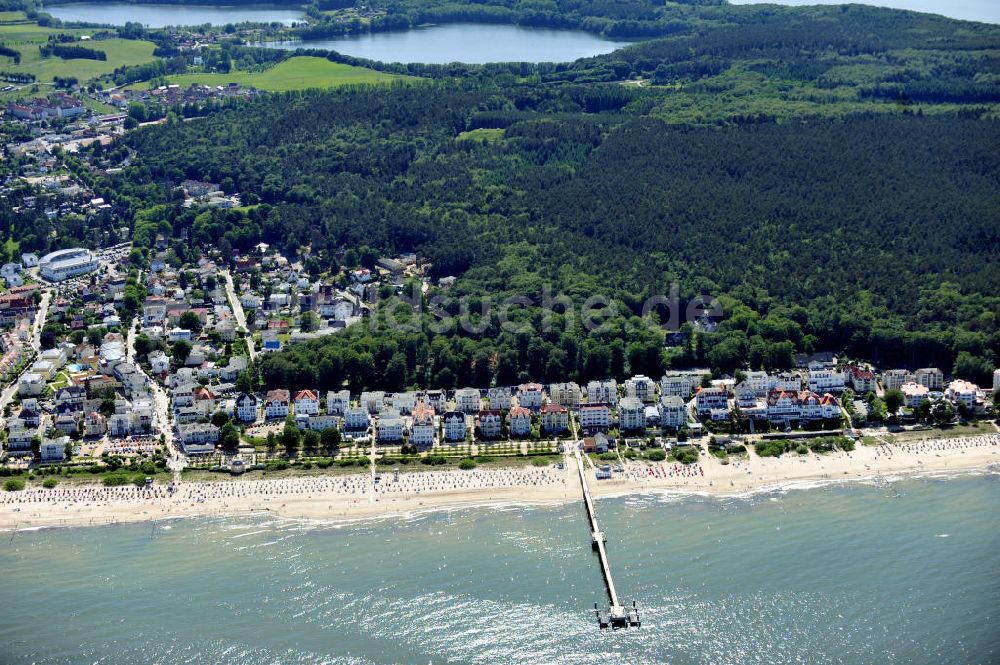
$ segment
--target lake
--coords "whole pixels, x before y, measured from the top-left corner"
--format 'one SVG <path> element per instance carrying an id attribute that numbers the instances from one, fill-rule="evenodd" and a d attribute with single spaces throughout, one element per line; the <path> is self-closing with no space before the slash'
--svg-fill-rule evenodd
<path id="1" fill-rule="evenodd" d="M 1000 662 L 1000 526 L 1000 475 L 818 487 L 727 499 L 646 495 L 597 501 L 620 597 L 638 602 L 643 627 L 611 633 L 597 629 L 592 607 L 607 600 L 581 504 L 442 512 L 343 525 L 295 520 L 199 518 L 102 527 L 47 530 L 0 535 L 0 605 L 0 659 L 5 665 L 71 663 L 299 663 L 320 664 L 461 663 L 743 665 L 771 663 L 849 664 L 930 663 L 940 665 Z"/>
<path id="2" fill-rule="evenodd" d="M 249 22 L 267 23 L 276 22 L 288 24 L 301 20 L 305 15 L 298 9 L 281 8 L 269 5 L 219 6 L 197 5 L 135 4 L 115 2 L 89 2 L 44 6 L 42 10 L 63 21 L 77 21 L 101 24 L 123 25 L 127 22 L 137 22 L 152 28 L 160 28 L 171 25 L 200 25 L 204 24 L 223 25 L 230 23 Z"/>
<path id="3" fill-rule="evenodd" d="M 412 30 L 375 33 L 305 41 L 271 42 L 267 46 L 286 49 L 307 48 L 333 50 L 347 55 L 385 62 L 442 64 L 456 62 L 479 64 L 491 62 L 564 62 L 611 52 L 630 43 L 607 40 L 593 34 L 581 31 L 531 28 L 510 25 L 457 23 L 418 28 Z"/>
<path id="4" fill-rule="evenodd" d="M 922 12 L 939 14 L 953 18 L 990 23 L 1000 23 L 1000 1 L 996 0 L 851 0 L 858 3 L 898 9 L 905 9 Z M 830 5 L 844 4 L 844 0 L 729 0 L 730 4 L 736 5 L 759 4 L 778 4 L 792 6 L 817 5 L 819 4 Z"/>

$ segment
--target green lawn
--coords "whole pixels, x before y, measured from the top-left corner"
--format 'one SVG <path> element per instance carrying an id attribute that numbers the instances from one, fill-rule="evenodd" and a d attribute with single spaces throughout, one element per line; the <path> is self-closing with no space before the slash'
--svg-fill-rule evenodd
<path id="1" fill-rule="evenodd" d="M 459 141 L 479 141 L 491 143 L 503 140 L 504 136 L 505 130 L 500 128 L 481 128 L 462 132 L 455 138 Z"/>
<path id="2" fill-rule="evenodd" d="M 302 90 L 314 88 L 329 88 L 352 84 L 381 83 L 409 78 L 402 76 L 387 74 L 370 69 L 332 62 L 324 58 L 308 56 L 291 57 L 266 71 L 258 72 L 235 71 L 228 74 L 208 73 L 193 73 L 166 77 L 169 83 L 187 87 L 193 84 L 210 85 L 214 86 L 236 83 L 244 87 L 252 87 L 263 90 L 280 91 Z M 136 89 L 149 88 L 149 83 L 139 83 L 129 87 Z"/>
<path id="3" fill-rule="evenodd" d="M 0 57 L 0 68 L 5 71 L 33 73 L 39 82 L 51 82 L 54 76 L 75 77 L 81 82 L 109 73 L 118 67 L 152 62 L 155 45 L 150 41 L 114 39 L 85 42 L 80 45 L 105 52 L 108 56 L 106 61 L 83 59 L 64 60 L 55 56 L 42 58 L 37 46 L 45 43 L 49 35 L 58 33 L 83 34 L 89 31 L 64 29 L 58 31 L 31 23 L 27 24 L 0 25 L 0 42 L 19 51 L 22 55 L 20 65 L 14 65 L 10 58 Z"/>

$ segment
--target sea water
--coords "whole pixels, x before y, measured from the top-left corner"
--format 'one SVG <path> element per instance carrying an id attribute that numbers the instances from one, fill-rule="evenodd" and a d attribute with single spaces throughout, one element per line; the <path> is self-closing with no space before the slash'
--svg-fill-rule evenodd
<path id="1" fill-rule="evenodd" d="M 1000 474 L 978 476 L 817 487 L 736 498 L 635 496 L 597 501 L 619 594 L 639 606 L 642 628 L 600 632 L 592 608 L 608 603 L 581 504 L 453 510 L 346 524 L 267 519 L 195 518 L 126 525 L 0 533 L 0 663 L 705 663 L 1000 663 Z"/>

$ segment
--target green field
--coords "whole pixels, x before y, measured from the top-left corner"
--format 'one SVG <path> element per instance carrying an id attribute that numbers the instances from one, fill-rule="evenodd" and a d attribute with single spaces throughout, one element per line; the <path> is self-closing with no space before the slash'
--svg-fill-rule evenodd
<path id="1" fill-rule="evenodd" d="M 42 58 L 37 46 L 45 43 L 50 34 L 87 34 L 82 30 L 55 30 L 32 24 L 0 25 L 0 42 L 19 51 L 22 55 L 20 65 L 14 65 L 10 58 L 0 57 L 0 69 L 5 71 L 33 73 L 39 82 L 51 82 L 55 76 L 66 77 L 75 77 L 81 82 L 109 73 L 118 67 L 145 63 L 153 60 L 154 43 L 148 41 L 115 39 L 86 42 L 82 46 L 105 52 L 108 56 L 106 61 L 83 59 L 64 60 L 57 57 Z"/>
<path id="2" fill-rule="evenodd" d="M 288 59 L 271 68 L 261 72 L 234 71 L 227 74 L 209 73 L 193 73 L 166 77 L 169 83 L 187 87 L 193 84 L 212 85 L 224 85 L 237 82 L 241 86 L 273 91 L 287 91 L 317 88 L 329 88 L 352 84 L 382 83 L 397 80 L 404 80 L 408 77 L 382 73 L 374 70 L 329 61 L 324 58 L 308 56 L 300 56 Z M 149 83 L 139 83 L 129 87 L 136 89 L 149 88 Z"/>

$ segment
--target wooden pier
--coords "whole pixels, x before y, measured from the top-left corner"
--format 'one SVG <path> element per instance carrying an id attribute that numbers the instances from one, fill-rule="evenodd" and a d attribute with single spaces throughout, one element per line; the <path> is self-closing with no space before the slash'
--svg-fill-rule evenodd
<path id="1" fill-rule="evenodd" d="M 601 628 L 626 628 L 632 626 L 637 627 L 641 625 L 634 600 L 631 607 L 625 607 L 619 601 L 618 595 L 613 579 L 606 548 L 606 536 L 599 526 L 596 511 L 592 499 L 586 477 L 584 463 L 578 447 L 575 452 L 584 500 L 591 527 L 592 546 L 599 556 L 602 572 L 609 598 L 609 605 L 608 610 L 600 610 L 595 603 L 595 613 Z"/>

